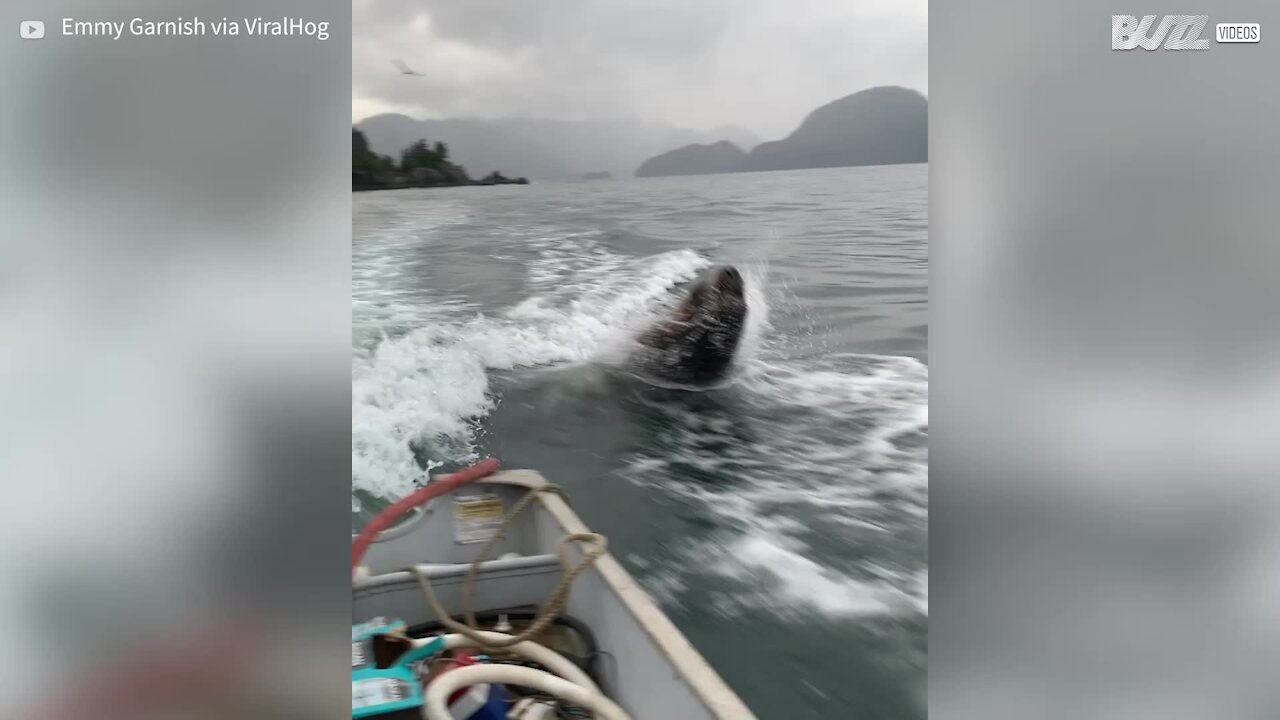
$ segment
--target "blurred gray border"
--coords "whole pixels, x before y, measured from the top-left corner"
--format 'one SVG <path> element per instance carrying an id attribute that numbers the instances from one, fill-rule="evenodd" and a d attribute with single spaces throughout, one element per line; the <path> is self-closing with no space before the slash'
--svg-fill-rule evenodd
<path id="1" fill-rule="evenodd" d="M 0 603 L 18 659 L 0 672 L 0 715 L 33 716 L 42 688 L 59 682 L 59 701 L 169 644 L 184 648 L 178 658 L 194 658 L 241 631 L 254 633 L 233 647 L 253 652 L 226 685 L 200 686 L 187 697 L 188 710 L 216 703 L 221 717 L 345 714 L 346 676 L 340 647 L 349 620 L 350 266 L 350 4 L 333 0 L 14 0 L 0 8 L 0 92 L 8 112 L 0 115 L 0 135 L 8 139 L 0 166 L 0 419 L 0 472 L 8 489 L 0 524 L 0 573 L 6 580 Z M 300 37 L 66 38 L 59 33 L 63 16 L 92 21 L 297 17 L 330 23 L 328 40 Z M 159 708 L 98 706 L 70 716 L 135 716 Z M 44 40 L 19 39 L 19 20 L 45 20 Z"/>
<path id="2" fill-rule="evenodd" d="M 1280 104 L 1279 5 L 1265 2 L 1207 2 L 1156 7 L 1097 2 L 933 2 L 930 4 L 931 296 L 931 536 L 930 711 L 932 718 L 1273 717 L 1280 715 L 1280 696 L 1271 677 L 1280 665 L 1280 568 L 1276 478 L 1280 462 L 1280 242 Z M 1261 44 L 1212 44 L 1208 51 L 1111 51 L 1111 14 L 1209 14 L 1208 35 L 1219 22 L 1260 22 Z"/>

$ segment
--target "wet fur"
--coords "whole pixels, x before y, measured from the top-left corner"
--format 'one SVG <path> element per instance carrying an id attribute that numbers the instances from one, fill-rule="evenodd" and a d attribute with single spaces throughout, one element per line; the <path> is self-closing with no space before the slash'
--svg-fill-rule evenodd
<path id="1" fill-rule="evenodd" d="M 744 280 L 734 267 L 724 267 L 711 272 L 698 281 L 670 315 L 641 334 L 638 340 L 641 347 L 635 358 L 642 373 L 670 383 L 694 386 L 712 384 L 725 378 L 732 367 L 745 325 L 747 311 Z"/>

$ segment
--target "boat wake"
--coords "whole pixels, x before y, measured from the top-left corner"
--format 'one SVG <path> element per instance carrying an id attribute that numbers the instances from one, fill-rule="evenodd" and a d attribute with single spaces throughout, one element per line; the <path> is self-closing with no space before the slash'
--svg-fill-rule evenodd
<path id="1" fill-rule="evenodd" d="M 668 430 L 653 452 L 631 456 L 621 474 L 632 482 L 672 495 L 681 506 L 699 508 L 700 523 L 711 527 L 689 541 L 669 544 L 662 558 L 628 558 L 668 603 L 710 604 L 726 615 L 762 609 L 784 617 L 818 613 L 830 617 L 928 614 L 928 575 L 919 548 L 927 543 L 927 366 L 911 358 L 843 354 L 814 365 L 758 361 L 738 384 L 737 400 L 718 410 L 669 404 L 653 408 L 670 416 L 660 425 Z M 692 573 L 702 577 L 710 570 L 723 581 L 709 592 L 705 582 L 685 582 Z"/>
<path id="2" fill-rule="evenodd" d="M 797 339 L 773 337 L 762 263 L 738 262 L 746 277 L 749 314 L 735 375 L 723 386 L 700 392 L 639 394 L 653 432 L 642 449 L 616 461 L 614 472 L 626 481 L 667 494 L 697 514 L 696 530 L 655 557 L 627 559 L 650 590 L 669 603 L 709 603 L 723 614 L 765 609 L 783 615 L 814 613 L 831 617 L 927 613 L 927 573 L 923 558 L 927 509 L 927 365 L 910 358 L 849 354 L 792 356 Z M 447 470 L 478 459 L 486 420 L 502 402 L 494 382 L 506 374 L 592 363 L 621 370 L 637 331 L 676 300 L 672 290 L 713 264 L 707 257 L 683 248 L 637 260 L 614 253 L 596 236 L 585 234 L 527 241 L 537 255 L 526 267 L 526 299 L 516 305 L 482 314 L 459 302 L 434 305 L 422 325 L 383 337 L 352 360 L 352 469 L 355 494 L 394 499 L 408 493 L 433 468 Z M 710 569 L 719 582 L 711 588 L 684 579 Z"/>
<path id="3" fill-rule="evenodd" d="M 411 491 L 426 467 L 461 464 L 477 459 L 476 444 L 481 421 L 498 403 L 489 383 L 493 372 L 596 360 L 608 361 L 623 352 L 630 332 L 652 314 L 675 285 L 692 279 L 710 262 L 692 251 L 679 250 L 646 258 L 623 272 L 614 271 L 622 260 L 601 251 L 596 264 L 580 265 L 581 257 L 544 252 L 542 261 L 529 264 L 534 286 L 544 285 L 546 290 L 494 316 L 476 314 L 463 307 L 444 308 L 429 324 L 395 337 L 386 337 L 367 353 L 354 358 L 352 397 L 352 461 L 353 487 L 379 497 L 399 497 Z"/>

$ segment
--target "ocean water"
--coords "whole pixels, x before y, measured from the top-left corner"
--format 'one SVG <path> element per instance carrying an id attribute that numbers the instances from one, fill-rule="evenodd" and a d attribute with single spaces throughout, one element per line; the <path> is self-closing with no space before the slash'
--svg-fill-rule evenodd
<path id="1" fill-rule="evenodd" d="M 568 489 L 572 504 L 749 706 L 764 720 L 926 718 L 928 579 L 927 165 L 916 165 L 499 187 L 391 191 L 354 194 L 352 424 L 353 528 L 369 516 L 378 499 L 404 495 L 427 468 L 440 473 L 492 454 L 510 468 L 532 467 Z M 733 378 L 724 386 L 698 393 L 652 387 L 617 370 L 636 331 L 667 308 L 681 286 L 715 264 L 736 263 L 748 278 L 748 327 Z"/>

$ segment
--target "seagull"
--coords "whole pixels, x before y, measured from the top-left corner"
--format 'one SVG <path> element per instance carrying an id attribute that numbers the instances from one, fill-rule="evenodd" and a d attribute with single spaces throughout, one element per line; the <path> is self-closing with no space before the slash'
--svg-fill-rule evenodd
<path id="1" fill-rule="evenodd" d="M 399 70 L 402 75 L 421 76 L 422 74 L 415 71 L 408 67 L 405 63 L 398 59 L 395 59 L 391 61 Z"/>

